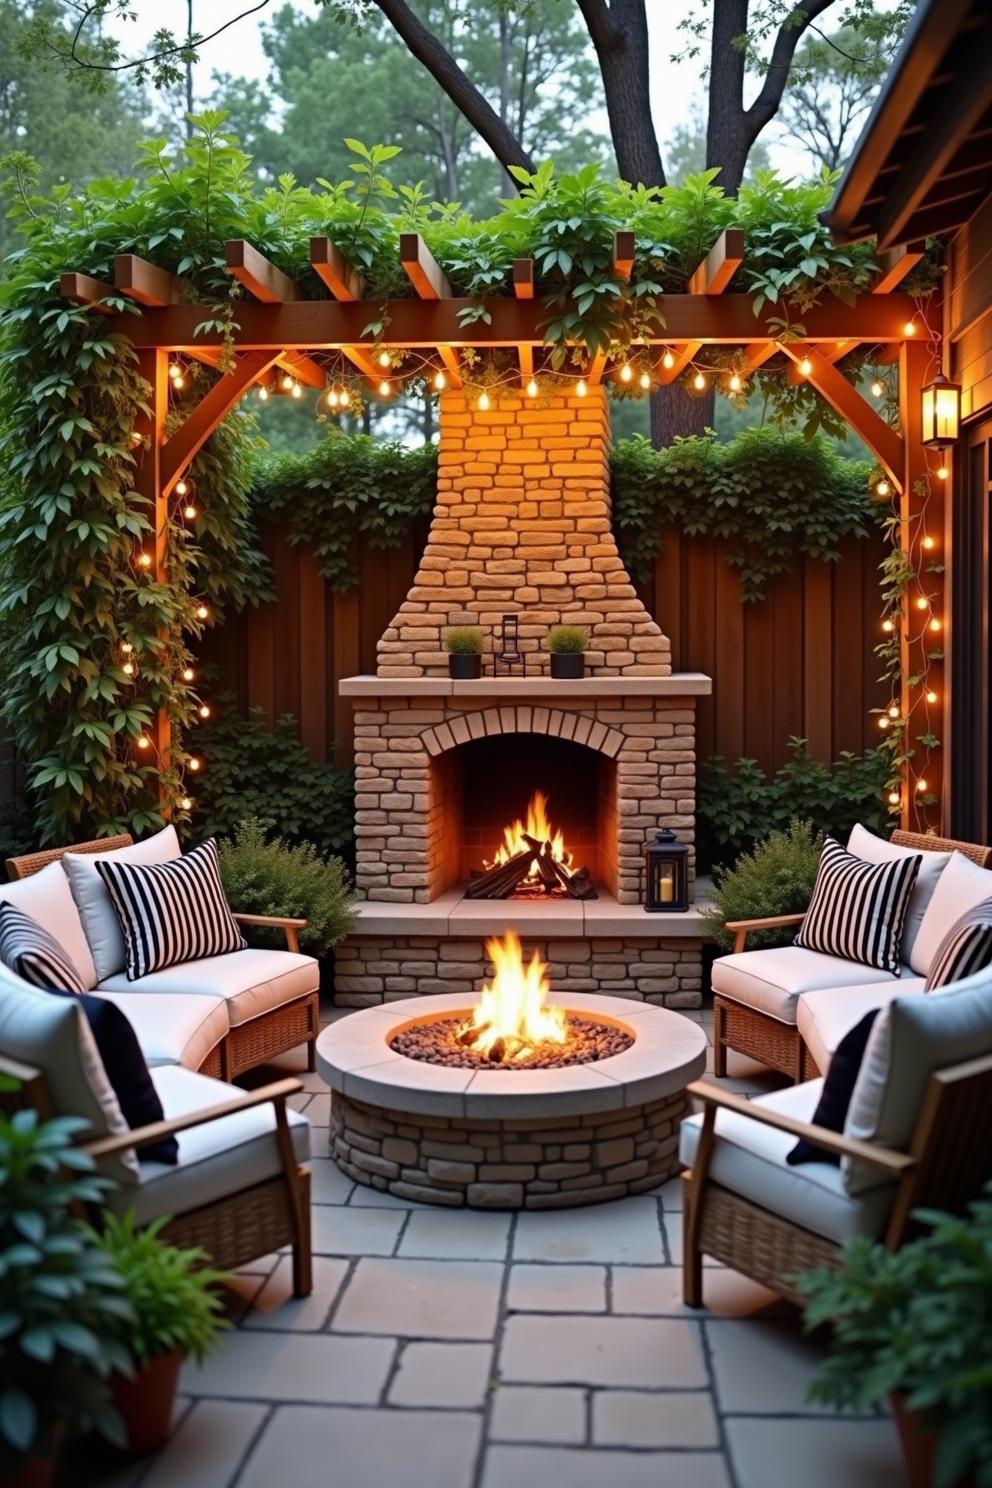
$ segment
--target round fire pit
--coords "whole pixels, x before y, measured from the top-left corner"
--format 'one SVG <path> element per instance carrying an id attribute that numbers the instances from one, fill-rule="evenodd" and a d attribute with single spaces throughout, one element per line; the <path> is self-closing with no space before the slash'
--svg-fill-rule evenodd
<path id="1" fill-rule="evenodd" d="M 362 1010 L 324 1029 L 317 1043 L 318 1070 L 331 1089 L 330 1153 L 340 1168 L 358 1182 L 405 1198 L 443 1205 L 485 1208 L 554 1208 L 601 1202 L 652 1188 L 677 1172 L 678 1127 L 690 1108 L 685 1086 L 704 1072 L 706 1041 L 700 1026 L 678 1014 L 643 1003 L 585 994 L 550 993 L 547 1006 L 564 1009 L 569 1030 L 581 1023 L 606 1050 L 614 1039 L 627 1046 L 580 1061 L 571 1043 L 558 1064 L 473 1061 L 468 1065 L 432 1062 L 419 1032 L 430 1028 L 428 1043 L 470 1023 L 477 1000 L 462 994 L 434 996 Z M 420 1050 L 416 1058 L 400 1051 L 405 1047 Z"/>

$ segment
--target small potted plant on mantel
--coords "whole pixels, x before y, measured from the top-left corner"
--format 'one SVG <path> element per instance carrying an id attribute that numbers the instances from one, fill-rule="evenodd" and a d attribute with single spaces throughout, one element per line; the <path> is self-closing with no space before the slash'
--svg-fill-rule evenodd
<path id="1" fill-rule="evenodd" d="M 844 1243 L 840 1269 L 822 1268 L 797 1279 L 799 1288 L 809 1299 L 805 1312 L 807 1330 L 832 1324 L 831 1345 L 810 1386 L 809 1398 L 844 1410 L 868 1411 L 889 1399 L 901 1441 L 909 1488 L 992 1488 L 992 1367 L 989 1344 L 992 1333 L 992 1187 L 961 1217 L 921 1210 L 916 1215 L 927 1231 L 893 1253 L 862 1236 Z"/>
<path id="2" fill-rule="evenodd" d="M 464 680 L 478 679 L 482 674 L 482 655 L 484 647 L 484 636 L 481 628 L 470 626 L 461 626 L 448 629 L 444 635 L 444 646 L 448 653 L 449 674 L 452 678 Z"/>
<path id="3" fill-rule="evenodd" d="M 575 680 L 583 678 L 585 671 L 585 652 L 589 638 L 587 630 L 580 626 L 563 624 L 552 627 L 547 636 L 547 648 L 550 654 L 550 675 L 554 678 Z"/>

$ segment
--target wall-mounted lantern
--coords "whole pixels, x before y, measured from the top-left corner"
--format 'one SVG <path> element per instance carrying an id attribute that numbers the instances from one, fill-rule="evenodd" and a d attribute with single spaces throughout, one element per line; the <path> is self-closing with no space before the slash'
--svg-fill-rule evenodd
<path id="1" fill-rule="evenodd" d="M 921 395 L 922 405 L 922 444 L 927 447 L 940 449 L 955 442 L 959 434 L 961 399 L 961 386 L 938 374 L 932 382 L 923 387 Z"/>

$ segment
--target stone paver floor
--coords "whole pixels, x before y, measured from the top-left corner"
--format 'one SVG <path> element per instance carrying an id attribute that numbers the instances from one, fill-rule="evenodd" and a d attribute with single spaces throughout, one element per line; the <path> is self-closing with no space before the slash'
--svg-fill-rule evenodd
<path id="1" fill-rule="evenodd" d="M 515 1214 L 450 1211 L 407 1203 L 351 1183 L 327 1158 L 328 1097 L 317 1075 L 307 1075 L 299 1106 L 313 1123 L 315 1287 L 310 1299 L 291 1300 L 288 1258 L 273 1254 L 239 1273 L 231 1297 L 232 1330 L 204 1366 L 184 1369 L 175 1433 L 158 1458 L 121 1466 L 74 1460 L 62 1488 L 393 1488 L 404 1482 L 418 1488 L 899 1488 L 903 1481 L 893 1425 L 884 1418 L 838 1418 L 806 1403 L 805 1390 L 821 1345 L 803 1337 L 797 1313 L 765 1290 L 721 1266 L 706 1267 L 706 1310 L 695 1314 L 681 1305 L 678 1265 L 682 1201 L 677 1181 L 649 1194 L 583 1210 Z M 738 1059 L 726 1084 L 749 1095 L 769 1087 L 769 1077 Z M 301 1068 L 298 1056 L 288 1056 L 279 1069 Z M 711 1029 L 709 1013 L 687 1014 Z"/>

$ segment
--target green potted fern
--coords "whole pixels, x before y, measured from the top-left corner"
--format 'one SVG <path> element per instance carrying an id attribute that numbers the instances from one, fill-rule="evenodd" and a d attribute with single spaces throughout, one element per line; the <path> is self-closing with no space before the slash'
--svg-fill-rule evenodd
<path id="1" fill-rule="evenodd" d="M 472 626 L 461 626 L 448 629 L 443 638 L 445 648 L 448 652 L 449 674 L 452 678 L 464 680 L 477 679 L 482 675 L 482 655 L 484 647 L 484 636 L 481 628 Z"/>
<path id="2" fill-rule="evenodd" d="M 563 624 L 552 627 L 547 636 L 547 648 L 550 654 L 550 676 L 561 679 L 581 679 L 585 672 L 585 653 L 589 638 L 588 631 L 580 626 Z"/>
<path id="3" fill-rule="evenodd" d="M 204 1265 L 206 1254 L 200 1249 L 181 1249 L 159 1238 L 168 1219 L 164 1216 L 143 1228 L 137 1228 L 132 1211 L 121 1217 L 105 1214 L 100 1229 L 89 1232 L 95 1245 L 120 1277 L 122 1291 L 131 1315 L 115 1324 L 120 1344 L 126 1345 L 134 1364 L 115 1371 L 110 1380 L 113 1403 L 123 1423 L 126 1450 L 139 1455 L 157 1449 L 169 1436 L 181 1364 L 188 1357 L 200 1362 L 213 1347 L 221 1330 L 227 1326 L 217 1288 L 226 1275 Z"/>

